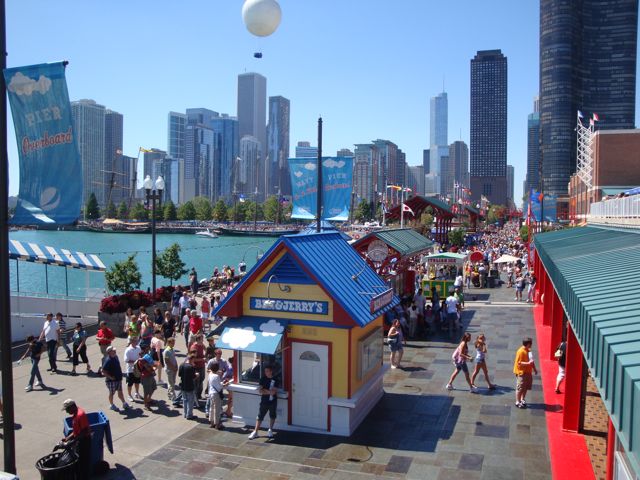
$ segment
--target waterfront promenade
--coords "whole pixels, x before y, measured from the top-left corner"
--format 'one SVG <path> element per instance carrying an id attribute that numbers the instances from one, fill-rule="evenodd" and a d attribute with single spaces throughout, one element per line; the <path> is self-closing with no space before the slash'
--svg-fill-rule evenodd
<path id="1" fill-rule="evenodd" d="M 16 367 L 16 431 L 18 466 L 21 480 L 40 478 L 33 466 L 36 459 L 48 452 L 61 435 L 63 412 L 59 411 L 64 398 L 72 397 L 87 411 L 104 410 L 110 420 L 114 441 L 114 455 L 105 450 L 105 458 L 112 466 L 111 474 L 102 478 L 125 479 L 169 479 L 214 478 L 237 479 L 292 479 L 315 478 L 348 479 L 395 478 L 430 479 L 514 479 L 531 480 L 551 478 L 545 418 L 547 407 L 543 401 L 540 377 L 534 377 L 534 388 L 527 399 L 531 407 L 523 411 L 514 406 L 513 356 L 523 336 L 535 336 L 532 308 L 527 304 L 513 302 L 513 289 L 497 288 L 467 292 L 467 305 L 463 317 L 464 327 L 474 337 L 481 331 L 486 334 L 489 348 L 488 367 L 498 390 L 488 391 L 481 375 L 475 383 L 480 387 L 478 394 L 470 393 L 462 376 L 456 379 L 453 392 L 443 389 L 452 371 L 451 354 L 456 345 L 443 336 L 432 337 L 427 341 L 409 341 L 403 360 L 404 370 L 388 370 L 385 379 L 385 396 L 351 438 L 277 431 L 273 441 L 263 437 L 248 441 L 249 428 L 227 422 L 227 430 L 220 432 L 209 429 L 201 411 L 197 421 L 184 421 L 179 410 L 161 407 L 161 413 L 147 413 L 138 402 L 132 413 L 126 415 L 108 410 L 104 379 L 42 373 L 52 389 L 42 392 L 37 388 L 28 394 L 23 391 L 29 366 Z M 98 350 L 94 341 L 89 347 L 93 369 L 98 367 Z M 119 338 L 116 343 L 121 358 L 125 342 Z M 70 364 L 63 361 L 58 364 L 62 371 L 70 371 Z M 161 387 L 154 397 L 164 399 L 166 391 Z M 40 364 L 43 371 L 48 363 L 44 359 Z M 535 341 L 533 353 L 539 358 Z M 178 348 L 185 346 L 178 338 Z"/>

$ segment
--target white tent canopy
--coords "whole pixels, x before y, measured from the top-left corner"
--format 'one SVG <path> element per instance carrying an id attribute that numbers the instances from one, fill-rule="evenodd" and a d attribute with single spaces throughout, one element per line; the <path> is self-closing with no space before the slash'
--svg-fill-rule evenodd
<path id="1" fill-rule="evenodd" d="M 510 255 L 504 255 L 499 258 L 492 263 L 498 264 L 496 263 L 514 263 L 521 259 L 517 257 Z"/>

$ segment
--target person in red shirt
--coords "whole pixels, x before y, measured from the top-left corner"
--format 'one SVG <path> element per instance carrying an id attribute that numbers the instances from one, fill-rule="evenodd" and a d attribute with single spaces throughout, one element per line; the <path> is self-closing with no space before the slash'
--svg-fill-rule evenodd
<path id="1" fill-rule="evenodd" d="M 201 303 L 201 311 L 202 315 L 203 323 L 206 323 L 209 328 L 210 330 L 211 328 L 211 322 L 210 315 L 211 305 L 207 297 L 205 296 L 204 296 Z"/>
<path id="2" fill-rule="evenodd" d="M 78 478 L 85 479 L 91 478 L 91 431 L 88 417 L 84 410 L 78 407 L 73 399 L 68 399 L 63 402 L 63 410 L 72 416 L 72 430 L 67 436 L 62 439 L 63 442 L 68 442 L 74 440 L 78 442 Z"/>
<path id="3" fill-rule="evenodd" d="M 196 341 L 196 336 L 202 333 L 203 324 L 202 319 L 198 314 L 196 310 L 191 310 L 191 317 L 189 323 L 189 347 Z"/>
<path id="4" fill-rule="evenodd" d="M 96 338 L 98 341 L 99 347 L 102 354 L 101 365 L 105 363 L 103 362 L 108 358 L 108 354 L 107 349 L 111 344 L 115 338 L 112 330 L 107 327 L 106 322 L 100 322 L 100 327 L 97 333 Z M 98 373 L 100 376 L 102 368 L 100 367 Z"/>

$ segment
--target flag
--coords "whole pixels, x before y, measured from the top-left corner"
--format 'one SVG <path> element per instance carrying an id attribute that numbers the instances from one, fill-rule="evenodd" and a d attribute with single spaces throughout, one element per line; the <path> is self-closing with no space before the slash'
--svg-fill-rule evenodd
<path id="1" fill-rule="evenodd" d="M 599 121 L 599 117 L 597 113 L 593 113 L 593 119 L 594 123 L 595 121 Z"/>
<path id="2" fill-rule="evenodd" d="M 153 151 L 148 149 L 146 149 L 142 147 L 141 147 L 138 149 L 142 152 L 147 153 L 153 153 Z"/>
<path id="3" fill-rule="evenodd" d="M 384 214 L 390 213 L 389 212 L 388 207 L 387 208 L 386 202 L 382 202 L 382 210 Z"/>
<path id="4" fill-rule="evenodd" d="M 407 205 L 403 203 L 402 206 L 402 211 L 404 212 L 408 212 L 415 216 L 415 214 L 413 210 Z"/>
<path id="5" fill-rule="evenodd" d="M 5 69 L 4 75 L 14 123 L 20 169 L 19 193 L 15 213 L 10 222 L 15 225 L 34 225 L 39 224 L 60 225 L 71 224 L 77 220 L 82 204 L 83 179 L 81 162 L 72 115 L 63 62 L 34 65 Z"/>
<path id="6" fill-rule="evenodd" d="M 244 195 L 240 193 L 239 200 L 240 203 L 244 203 L 246 199 Z"/>
<path id="7" fill-rule="evenodd" d="M 595 121 L 592 117 L 589 121 L 590 126 L 594 126 L 595 125 Z"/>
<path id="8" fill-rule="evenodd" d="M 116 149 L 116 155 L 122 155 L 123 153 L 124 152 L 120 149 Z"/>
<path id="9" fill-rule="evenodd" d="M 579 119 L 583 119 L 584 118 L 582 113 L 579 109 L 577 112 L 577 114 Z"/>

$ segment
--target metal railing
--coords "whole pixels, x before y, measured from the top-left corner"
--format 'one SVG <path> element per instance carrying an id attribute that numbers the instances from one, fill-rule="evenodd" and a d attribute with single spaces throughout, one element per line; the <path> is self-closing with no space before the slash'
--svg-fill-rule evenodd
<path id="1" fill-rule="evenodd" d="M 588 222 L 593 223 L 629 225 L 640 226 L 640 195 L 633 195 L 627 197 L 615 198 L 593 203 L 590 206 L 590 212 L 588 216 Z"/>

